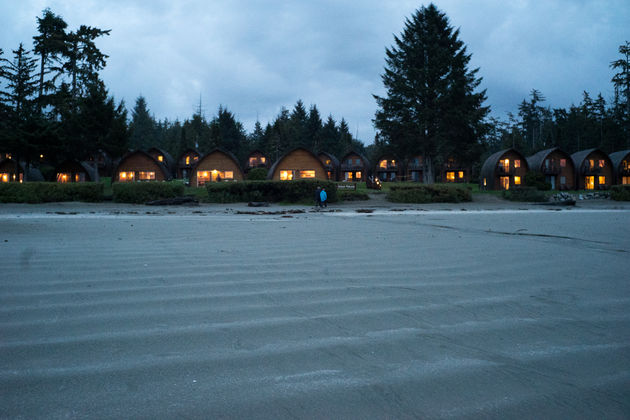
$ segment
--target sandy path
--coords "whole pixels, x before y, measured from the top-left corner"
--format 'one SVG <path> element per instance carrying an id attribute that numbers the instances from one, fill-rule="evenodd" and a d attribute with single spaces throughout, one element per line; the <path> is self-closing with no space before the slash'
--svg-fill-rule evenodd
<path id="1" fill-rule="evenodd" d="M 445 212 L 414 214 L 354 215 L 342 213 L 271 216 L 221 215 L 80 215 L 34 214 L 24 219 L 0 214 L 0 417 L 19 418 L 175 418 L 234 418 L 499 417 L 630 417 L 630 211 Z"/>

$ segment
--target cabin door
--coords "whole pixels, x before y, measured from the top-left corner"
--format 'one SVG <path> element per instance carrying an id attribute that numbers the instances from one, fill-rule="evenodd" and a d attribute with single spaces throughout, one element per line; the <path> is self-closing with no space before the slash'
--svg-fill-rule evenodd
<path id="1" fill-rule="evenodd" d="M 585 179 L 585 189 L 589 190 L 593 190 L 595 188 L 595 184 L 594 183 L 595 177 L 593 176 L 586 176 Z"/>
<path id="2" fill-rule="evenodd" d="M 554 176 L 550 176 L 548 181 L 551 185 L 551 189 L 554 190 L 556 189 L 556 177 Z"/>
<path id="3" fill-rule="evenodd" d="M 501 188 L 505 190 L 508 190 L 510 185 L 509 178 L 510 177 L 500 177 L 500 180 Z"/>

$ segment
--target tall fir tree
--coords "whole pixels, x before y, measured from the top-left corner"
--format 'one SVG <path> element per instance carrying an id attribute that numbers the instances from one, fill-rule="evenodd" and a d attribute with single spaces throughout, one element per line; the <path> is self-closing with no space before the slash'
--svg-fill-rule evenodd
<path id="1" fill-rule="evenodd" d="M 406 23 L 401 36 L 394 38 L 394 46 L 386 49 L 386 67 L 382 79 L 388 95 L 384 97 L 375 96 L 378 107 L 374 120 L 375 126 L 385 140 L 403 158 L 409 158 L 417 154 L 423 154 L 424 182 L 434 182 L 434 162 L 439 158 L 446 159 L 450 153 L 465 153 L 470 156 L 460 156 L 459 159 L 472 160 L 487 127 L 483 122 L 490 109 L 483 106 L 485 91 L 475 92 L 482 80 L 476 76 L 478 69 L 468 70 L 471 56 L 467 52 L 464 43 L 459 40 L 459 31 L 452 28 L 447 17 L 433 4 L 418 10 Z"/>
<path id="2" fill-rule="evenodd" d="M 59 60 L 66 50 L 66 35 L 65 31 L 67 24 L 61 16 L 56 15 L 48 8 L 43 11 L 43 17 L 37 17 L 38 35 L 33 37 L 34 43 L 34 52 L 40 56 L 39 83 L 38 99 L 40 108 L 48 103 L 45 96 L 50 91 L 54 89 L 54 81 L 62 72 L 62 66 Z M 53 72 L 53 78 L 46 80 L 46 75 Z"/>
<path id="3" fill-rule="evenodd" d="M 139 96 L 132 111 L 132 119 L 129 128 L 130 132 L 129 143 L 130 147 L 134 149 L 147 149 L 156 145 L 156 124 L 155 120 L 149 111 L 146 100 L 143 96 Z"/>

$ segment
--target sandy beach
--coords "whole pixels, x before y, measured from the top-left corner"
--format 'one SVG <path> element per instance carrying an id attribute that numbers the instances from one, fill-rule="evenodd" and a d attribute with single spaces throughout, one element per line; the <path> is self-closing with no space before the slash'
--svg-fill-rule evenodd
<path id="1" fill-rule="evenodd" d="M 605 202 L 580 203 L 572 208 L 480 201 L 456 205 L 397 206 L 375 202 L 331 206 L 328 212 L 313 212 L 311 207 L 289 206 L 202 205 L 195 207 L 159 207 L 106 204 L 0 205 L 0 418 L 629 418 L 630 412 L 630 209 L 625 203 Z"/>

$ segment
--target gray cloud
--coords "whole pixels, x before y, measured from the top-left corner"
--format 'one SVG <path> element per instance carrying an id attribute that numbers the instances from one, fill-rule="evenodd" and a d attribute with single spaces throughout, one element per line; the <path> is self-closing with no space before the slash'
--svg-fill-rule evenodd
<path id="1" fill-rule="evenodd" d="M 278 1 L 107 1 L 23 1 L 2 6 L 0 17 L 0 46 L 6 51 L 14 49 L 21 40 L 29 46 L 36 29 L 35 19 L 47 5 L 66 20 L 71 28 L 84 24 L 112 29 L 111 36 L 100 41 L 99 47 L 111 57 L 102 75 L 115 98 L 124 99 L 130 109 L 138 95 L 143 94 L 156 117 L 182 120 L 191 116 L 201 96 L 208 116 L 213 116 L 220 104 L 228 107 L 250 130 L 258 117 L 264 123 L 272 120 L 283 106 L 291 108 L 299 98 L 307 105 L 316 104 L 324 116 L 344 117 L 364 142 L 370 143 L 375 135 L 371 122 L 376 106 L 371 94 L 383 94 L 380 76 L 383 68 L 385 48 L 393 43 L 393 35 L 402 32 L 404 21 L 422 4 L 410 1 L 336 1 L 328 0 L 300 2 Z M 472 66 L 479 67 L 489 104 L 498 117 L 515 109 L 533 87 L 543 92 L 551 107 L 565 107 L 579 102 L 583 90 L 609 98 L 612 94 L 610 62 L 617 57 L 617 47 L 630 37 L 627 23 L 630 19 L 630 7 L 625 0 L 595 1 L 510 1 L 488 0 L 471 2 L 444 0 L 435 4 L 448 15 L 472 55 Z"/>

